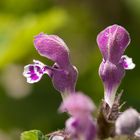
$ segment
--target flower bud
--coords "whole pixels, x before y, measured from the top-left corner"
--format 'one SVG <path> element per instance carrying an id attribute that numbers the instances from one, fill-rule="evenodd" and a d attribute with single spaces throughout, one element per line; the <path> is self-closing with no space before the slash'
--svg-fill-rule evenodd
<path id="1" fill-rule="evenodd" d="M 139 116 L 140 116 L 138 112 L 134 109 L 132 108 L 130 108 L 128 109 L 121 114 L 116 121 L 116 125 L 115 123 L 116 129 L 116 133 L 120 135 L 123 134 L 130 135 L 134 135 L 135 131 L 140 127 L 140 121 Z"/>

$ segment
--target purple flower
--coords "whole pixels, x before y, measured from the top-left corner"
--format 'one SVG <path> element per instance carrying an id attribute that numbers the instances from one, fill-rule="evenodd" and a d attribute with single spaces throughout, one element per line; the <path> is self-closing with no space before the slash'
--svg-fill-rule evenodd
<path id="1" fill-rule="evenodd" d="M 35 35 L 34 44 L 36 49 L 40 55 L 45 57 L 55 62 L 53 66 L 48 66 L 38 61 L 34 61 L 34 64 L 30 64 L 24 67 L 24 70 L 23 75 L 27 78 L 27 82 L 30 83 L 34 83 L 39 81 L 43 75 L 43 74 L 47 74 L 52 80 L 52 82 L 56 90 L 60 91 L 61 93 L 68 92 L 74 92 L 75 90 L 75 86 L 77 79 L 77 74 L 78 74 L 77 70 L 75 66 L 71 65 L 69 57 L 69 50 L 68 48 L 62 39 L 55 35 L 47 35 L 42 33 L 36 36 Z"/>
<path id="2" fill-rule="evenodd" d="M 69 133 L 72 138 L 72 139 L 77 140 L 94 140 L 96 136 L 96 131 L 97 133 L 95 121 L 93 120 L 91 116 L 85 116 L 83 117 L 70 117 L 66 122 L 66 132 Z"/>
<path id="3" fill-rule="evenodd" d="M 89 140 L 93 140 L 96 136 L 96 126 L 95 122 L 92 118 L 92 114 L 91 113 L 95 110 L 95 106 L 90 98 L 86 96 L 82 93 L 78 92 L 79 93 L 72 94 L 67 96 L 61 105 L 59 109 L 59 111 L 63 112 L 67 111 L 71 116 L 66 122 L 66 130 L 71 136 L 74 140 L 80 140 L 78 139 Z"/>
<path id="4" fill-rule="evenodd" d="M 132 69 L 136 66 L 135 65 L 132 61 L 133 60 L 125 55 L 123 55 L 125 50 L 129 44 L 130 42 L 130 37 L 128 32 L 122 27 L 118 25 L 113 25 L 108 27 L 98 34 L 97 39 L 97 43 L 102 54 L 103 58 L 103 60 L 99 68 L 99 74 L 103 82 L 104 86 L 104 94 L 106 103 L 108 103 L 111 108 L 114 101 L 116 92 L 121 82 L 121 81 L 125 74 L 125 69 Z"/>
<path id="5" fill-rule="evenodd" d="M 110 26 L 106 28 L 98 34 L 97 39 L 97 43 L 102 54 L 105 61 L 108 60 L 113 63 L 115 64 L 118 63 L 125 50 L 129 44 L 130 42 L 130 38 L 129 34 L 124 28 L 120 26 L 115 24 L 115 25 Z"/>
<path id="6" fill-rule="evenodd" d="M 94 111 L 96 107 L 95 106 L 92 101 L 89 97 L 84 95 L 84 94 L 80 92 L 76 92 L 75 94 L 70 95 L 67 97 L 65 99 L 62 103 L 59 109 L 60 112 L 68 112 L 70 115 L 75 116 L 81 116 L 81 114 L 83 115 L 87 115 Z"/>

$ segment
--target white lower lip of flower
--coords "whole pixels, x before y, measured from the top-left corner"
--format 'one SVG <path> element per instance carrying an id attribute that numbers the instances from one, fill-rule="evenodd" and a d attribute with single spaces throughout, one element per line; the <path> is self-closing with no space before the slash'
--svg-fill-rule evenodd
<path id="1" fill-rule="evenodd" d="M 105 90 L 104 97 L 105 101 L 109 106 L 111 109 L 114 102 L 117 89 L 118 86 L 116 86 L 111 89 L 113 90 Z"/>
<path id="2" fill-rule="evenodd" d="M 122 62 L 127 65 L 124 65 L 124 69 L 129 70 L 131 70 L 135 68 L 135 64 L 133 62 L 132 58 L 131 58 L 126 55 L 124 55 L 120 58 L 124 61 Z"/>

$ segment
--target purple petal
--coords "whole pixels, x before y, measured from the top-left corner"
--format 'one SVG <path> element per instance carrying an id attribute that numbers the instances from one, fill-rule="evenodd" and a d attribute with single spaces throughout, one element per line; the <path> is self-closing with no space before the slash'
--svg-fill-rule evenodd
<path id="1" fill-rule="evenodd" d="M 104 86 L 104 92 L 105 100 L 109 105 L 111 108 L 114 101 L 116 92 L 121 82 L 121 81 L 125 74 L 125 71 L 123 67 L 121 66 L 123 65 L 117 64 L 119 65 L 114 65 L 114 64 L 108 61 L 104 62 L 106 61 L 103 61 L 100 66 L 99 69 L 99 75 L 101 78 L 103 82 Z"/>
<path id="2" fill-rule="evenodd" d="M 93 140 L 96 136 L 96 127 L 95 123 L 91 118 L 91 116 L 87 116 L 84 118 L 79 118 L 81 117 L 77 118 L 73 117 L 69 118 L 66 122 L 66 131 L 71 135 L 73 139 L 75 139 L 79 140 L 79 138 L 81 138 L 85 140 Z"/>
<path id="3" fill-rule="evenodd" d="M 64 68 L 66 67 L 70 64 L 69 57 L 69 50 L 68 48 L 62 39 L 55 35 L 48 35 L 46 34 L 42 33 L 40 34 L 36 36 L 35 35 L 34 43 L 35 47 L 39 53 L 41 55 L 48 58 L 49 59 L 53 61 L 58 63 L 60 67 Z"/>
<path id="4" fill-rule="evenodd" d="M 87 96 L 86 97 L 83 93 L 77 92 L 79 93 L 72 94 L 70 95 L 66 98 L 65 99 L 61 105 L 59 110 L 62 112 L 69 111 L 67 112 L 73 116 L 79 116 L 83 115 L 82 116 L 90 114 L 94 109 L 95 111 L 95 106 L 91 99 Z"/>
<path id="5" fill-rule="evenodd" d="M 69 93 L 75 92 L 75 87 L 77 79 L 77 74 L 78 74 L 77 70 L 74 66 L 70 65 L 69 66 L 67 69 L 60 69 L 58 65 L 56 69 L 56 64 L 54 64 L 54 68 L 52 77 L 52 81 L 54 88 L 62 93 L 67 92 L 71 92 Z"/>
<path id="6" fill-rule="evenodd" d="M 110 26 L 106 28 L 101 32 L 98 34 L 97 39 L 97 43 L 102 54 L 105 60 L 108 60 L 113 63 L 116 64 L 118 63 L 125 50 L 129 44 L 130 42 L 130 37 L 128 32 L 121 26 L 115 24 L 115 25 Z"/>

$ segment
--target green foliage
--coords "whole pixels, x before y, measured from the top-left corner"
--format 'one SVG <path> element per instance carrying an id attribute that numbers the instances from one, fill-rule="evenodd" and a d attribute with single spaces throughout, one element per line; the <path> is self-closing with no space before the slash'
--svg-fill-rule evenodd
<path id="1" fill-rule="evenodd" d="M 1 27 L 0 26 L 0 30 L 2 26 L 2 30 L 4 33 L 4 38 L 2 34 L 1 33 L 0 39 L 2 40 L 0 44 L 1 44 L 0 53 L 0 68 L 2 68 L 6 65 L 10 63 L 12 63 L 16 61 L 19 61 L 27 56 L 27 54 L 29 55 L 33 49 L 33 36 L 40 33 L 40 32 L 44 32 L 49 34 L 52 33 L 58 29 L 63 26 L 67 19 L 67 17 L 66 13 L 62 9 L 54 8 L 49 11 L 45 11 L 42 13 L 37 15 L 33 14 L 23 17 L 20 20 L 15 17 L 11 18 L 12 17 L 3 16 L 5 15 L 0 16 L 0 19 L 3 20 L 3 23 Z M 7 27 L 8 26 L 7 23 L 11 25 L 13 27 L 8 30 Z M 5 24 L 6 22 L 6 26 Z"/>
<path id="2" fill-rule="evenodd" d="M 21 140 L 47 140 L 49 139 L 45 136 L 43 134 L 40 130 L 29 130 L 31 131 L 26 131 L 21 134 Z"/>

